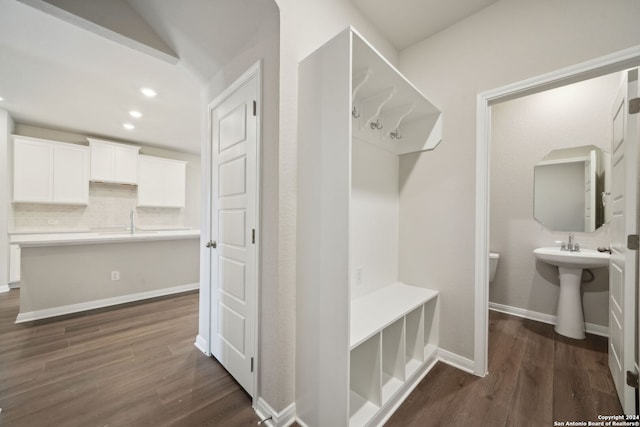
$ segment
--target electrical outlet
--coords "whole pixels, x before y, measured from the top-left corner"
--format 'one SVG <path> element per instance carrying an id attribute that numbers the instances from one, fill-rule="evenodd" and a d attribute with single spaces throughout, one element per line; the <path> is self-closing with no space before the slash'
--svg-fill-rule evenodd
<path id="1" fill-rule="evenodd" d="M 120 271 L 115 270 L 111 272 L 111 279 L 112 281 L 116 281 L 120 280 Z"/>

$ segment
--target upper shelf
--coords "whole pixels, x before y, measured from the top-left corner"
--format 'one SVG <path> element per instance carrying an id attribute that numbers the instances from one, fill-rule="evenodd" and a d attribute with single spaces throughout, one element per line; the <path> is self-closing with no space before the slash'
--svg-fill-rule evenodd
<path id="1" fill-rule="evenodd" d="M 353 30 L 352 95 L 352 110 L 354 135 L 394 153 L 403 154 L 434 149 L 441 140 L 441 112 L 412 84 L 368 43 Z"/>

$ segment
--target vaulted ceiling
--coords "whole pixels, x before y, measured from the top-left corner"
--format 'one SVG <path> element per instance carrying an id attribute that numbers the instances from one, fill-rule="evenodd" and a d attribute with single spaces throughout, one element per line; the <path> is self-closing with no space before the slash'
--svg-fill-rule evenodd
<path id="1" fill-rule="evenodd" d="M 142 0 L 111 0 L 107 2 L 87 2 L 83 0 L 0 0 L 0 98 L 0 108 L 7 109 L 17 122 L 123 141 L 143 143 L 198 153 L 202 131 L 202 89 L 231 58 L 260 36 L 260 30 L 266 19 L 278 19 L 278 10 L 273 0 Z M 140 94 L 140 87 L 151 87 L 159 93 L 153 100 Z M 144 114 L 138 119 L 129 116 L 130 109 Z M 126 130 L 123 123 L 132 123 L 136 129 Z"/>
<path id="2" fill-rule="evenodd" d="M 116 0 L 93 2 L 82 0 L 0 0 L 0 98 L 0 108 L 7 109 L 17 122 L 116 140 L 148 144 L 198 153 L 203 128 L 202 123 L 203 87 L 236 55 L 265 35 L 261 32 L 279 19 L 279 11 L 274 0 Z M 351 0 L 399 50 L 427 37 L 491 4 L 497 0 L 395 0 Z M 159 94 L 153 99 L 143 97 L 140 87 L 152 87 Z M 129 117 L 130 110 L 142 112 L 142 118 Z M 128 130 L 122 126 L 130 122 L 136 129 Z"/>

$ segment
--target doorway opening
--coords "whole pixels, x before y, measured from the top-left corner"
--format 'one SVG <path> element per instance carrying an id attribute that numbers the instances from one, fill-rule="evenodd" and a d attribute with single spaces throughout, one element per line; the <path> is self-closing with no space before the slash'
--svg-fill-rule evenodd
<path id="1" fill-rule="evenodd" d="M 502 103 L 545 91 L 570 85 L 636 67 L 640 64 L 640 48 L 636 47 L 611 55 L 521 82 L 479 94 L 477 105 L 476 206 L 476 294 L 475 307 L 476 311 L 475 324 L 475 374 L 486 375 L 488 367 L 489 288 L 489 258 L 491 221 L 490 212 L 490 192 L 494 191 L 490 183 L 491 143 L 495 129 L 492 129 L 492 111 Z M 533 265 L 533 254 L 529 254 Z"/>

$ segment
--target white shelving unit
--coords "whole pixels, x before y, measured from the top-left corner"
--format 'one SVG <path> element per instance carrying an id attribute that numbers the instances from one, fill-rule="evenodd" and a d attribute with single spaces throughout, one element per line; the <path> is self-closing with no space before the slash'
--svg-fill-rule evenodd
<path id="1" fill-rule="evenodd" d="M 437 291 L 395 283 L 351 302 L 350 359 L 351 372 L 350 383 L 350 426 L 364 426 L 381 414 L 381 408 L 386 404 L 397 401 L 400 393 L 414 376 L 435 362 L 437 354 L 437 330 L 435 330 Z"/>
<path id="2" fill-rule="evenodd" d="M 435 363 L 438 346 L 438 293 L 429 289 L 429 277 L 409 285 L 402 282 L 399 268 L 401 207 L 399 194 L 400 180 L 399 155 L 412 152 L 433 150 L 441 140 L 441 113 L 421 93 L 356 32 L 349 27 L 301 62 L 299 67 L 297 221 L 296 415 L 304 425 L 322 427 L 380 426 Z"/>

